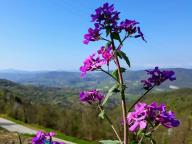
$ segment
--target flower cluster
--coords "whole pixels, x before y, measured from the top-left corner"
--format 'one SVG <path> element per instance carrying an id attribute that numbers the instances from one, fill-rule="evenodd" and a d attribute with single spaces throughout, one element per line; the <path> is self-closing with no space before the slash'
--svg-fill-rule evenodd
<path id="1" fill-rule="evenodd" d="M 32 144 L 63 144 L 65 143 L 61 142 L 52 141 L 52 137 L 56 135 L 54 132 L 45 133 L 41 131 L 38 131 L 36 135 L 32 140 Z"/>
<path id="2" fill-rule="evenodd" d="M 150 76 L 147 80 L 143 80 L 141 81 L 143 84 L 144 89 L 148 90 L 154 86 L 154 85 L 158 86 L 162 83 L 167 80 L 174 81 L 172 80 L 176 80 L 176 77 L 173 75 L 175 75 L 174 71 L 170 71 L 164 70 L 162 71 L 157 67 L 156 66 L 154 70 L 146 70 L 148 75 L 150 75 Z"/>
<path id="3" fill-rule="evenodd" d="M 168 111 L 167 113 L 166 108 L 167 107 L 163 104 L 162 103 L 159 107 L 158 104 L 155 102 L 154 102 L 148 106 L 148 108 L 151 120 L 154 121 L 158 122 L 167 128 L 170 128 L 179 126 L 180 122 L 179 121 L 175 119 L 175 115 L 172 111 Z"/>
<path id="4" fill-rule="evenodd" d="M 98 24 L 97 26 L 96 24 L 94 29 L 90 28 L 88 29 L 88 33 L 84 35 L 84 39 L 86 39 L 82 42 L 85 44 L 88 44 L 90 40 L 91 41 L 96 41 L 100 39 L 100 30 L 98 28 Z"/>
<path id="5" fill-rule="evenodd" d="M 117 26 L 117 21 L 119 20 L 119 16 L 120 12 L 116 11 L 115 11 L 113 3 L 112 5 L 110 5 L 107 3 L 104 4 L 104 5 L 100 7 L 95 10 L 95 14 L 93 14 L 91 15 L 92 21 L 93 22 L 98 25 L 100 29 L 104 29 L 107 26 L 113 28 L 113 30 L 115 30 Z"/>
<path id="6" fill-rule="evenodd" d="M 81 76 L 84 77 L 88 71 L 93 71 L 102 67 L 102 65 L 109 64 L 109 62 L 113 57 L 113 53 L 112 48 L 111 46 L 107 47 L 102 46 L 100 50 L 98 50 L 97 55 L 98 53 L 97 57 L 95 53 L 87 58 L 85 60 L 83 63 L 84 65 L 80 67 L 80 71 L 82 72 Z"/>
<path id="7" fill-rule="evenodd" d="M 107 62 L 105 63 L 109 64 L 109 62 L 113 57 L 113 55 L 112 46 L 106 47 L 102 46 L 100 50 L 98 50 L 98 54 L 102 56 L 102 58 Z"/>
<path id="8" fill-rule="evenodd" d="M 146 127 L 147 123 L 146 119 L 147 117 L 147 108 L 146 110 L 147 104 L 143 103 L 139 103 L 135 105 L 134 112 L 132 112 L 128 113 L 127 118 L 127 123 L 128 123 L 130 127 L 129 130 L 131 131 L 135 131 L 139 129 L 144 129 Z"/>
<path id="9" fill-rule="evenodd" d="M 120 31 L 125 30 L 128 34 L 130 36 L 134 34 L 137 34 L 133 36 L 136 38 L 141 37 L 142 39 L 142 40 L 146 41 L 143 34 L 140 29 L 141 28 L 136 26 L 140 23 L 134 20 L 129 20 L 127 19 L 123 21 L 120 23 L 119 29 Z"/>
<path id="10" fill-rule="evenodd" d="M 100 39 L 101 39 L 101 30 L 106 30 L 108 34 L 109 33 L 119 33 L 123 30 L 129 35 L 127 36 L 132 36 L 136 38 L 141 37 L 145 42 L 144 36 L 140 29 L 140 27 L 136 26 L 140 23 L 133 20 L 129 20 L 127 19 L 121 22 L 119 22 L 120 18 L 119 17 L 120 12 L 116 11 L 113 4 L 111 5 L 108 4 L 110 3 L 106 3 L 102 6 L 96 9 L 94 14 L 91 15 L 92 21 L 93 23 L 94 21 L 94 28 L 90 28 L 88 29 L 88 33 L 84 35 L 84 39 L 82 43 L 87 44 L 91 41 L 96 41 Z M 134 36 L 132 35 L 135 34 Z"/>
<path id="11" fill-rule="evenodd" d="M 87 91 L 84 91 L 80 93 L 80 101 L 86 103 L 90 104 L 95 103 L 101 103 L 104 97 L 104 94 L 99 91 L 95 90 L 91 90 Z"/>
<path id="12" fill-rule="evenodd" d="M 160 124 L 166 127 L 166 128 L 170 128 L 179 126 L 180 123 L 179 120 L 176 120 L 175 117 L 174 113 L 171 111 L 167 112 L 166 110 L 166 106 L 163 104 L 159 105 L 155 102 L 154 102 L 149 105 L 148 105 L 145 103 L 139 103 L 135 105 L 134 110 L 133 112 L 128 113 L 127 118 L 127 122 L 129 126 L 129 130 L 132 132 L 133 132 L 144 129 L 147 127 L 147 123 L 150 121 L 151 124 L 153 124 L 153 126 L 156 126 Z"/>
<path id="13" fill-rule="evenodd" d="M 84 77 L 86 75 L 87 71 L 93 71 L 99 68 L 102 68 L 100 67 L 106 63 L 106 62 L 98 56 L 96 57 L 94 56 L 96 56 L 95 52 L 94 54 L 86 58 L 84 62 L 83 63 L 84 65 L 80 67 L 80 71 L 82 72 L 81 76 Z"/>

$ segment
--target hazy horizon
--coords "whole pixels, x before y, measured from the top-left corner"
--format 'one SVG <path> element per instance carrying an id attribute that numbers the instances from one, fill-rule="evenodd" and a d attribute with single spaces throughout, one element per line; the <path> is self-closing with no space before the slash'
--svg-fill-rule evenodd
<path id="1" fill-rule="evenodd" d="M 55 72 L 53 71 L 58 72 L 80 72 L 79 70 L 75 70 L 71 69 L 72 70 L 58 69 L 53 69 L 37 70 L 38 69 L 34 70 L 36 69 L 31 70 L 19 69 L 7 68 L 9 69 L 0 69 L 0 72 L 6 72 L 4 73 L 9 72 Z M 152 67 L 141 67 L 131 68 L 127 68 L 128 72 L 129 70 L 133 71 L 142 70 L 152 69 L 156 66 Z M 192 67 L 177 67 L 170 66 L 166 67 L 158 67 L 161 69 L 192 69 Z M 113 70 L 115 69 L 110 69 Z"/>

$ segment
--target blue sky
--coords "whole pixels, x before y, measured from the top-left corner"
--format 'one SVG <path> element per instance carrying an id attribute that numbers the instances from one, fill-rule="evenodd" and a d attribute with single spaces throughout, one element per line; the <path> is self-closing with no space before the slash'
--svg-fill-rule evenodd
<path id="1" fill-rule="evenodd" d="M 100 46 L 92 42 L 89 46 L 82 44 L 83 35 L 92 24 L 90 21 L 90 14 L 93 13 L 94 9 L 101 5 L 105 2 L 114 3 L 117 10 L 121 11 L 121 18 L 135 19 L 135 20 L 139 21 L 148 43 L 145 43 L 141 40 L 128 40 L 124 48 L 125 52 L 129 55 L 133 69 L 150 67 L 158 65 L 162 67 L 183 67 L 192 68 L 192 27 L 192 8 L 191 10 L 192 1 L 188 0 L 163 0 L 159 1 L 149 0 L 138 1 L 124 0 L 112 0 L 108 1 L 100 0 L 91 0 L 89 1 L 79 0 L 13 0 L 0 0 L 0 69 L 6 69 L 37 70 L 77 70 L 85 58 L 96 50 Z"/>

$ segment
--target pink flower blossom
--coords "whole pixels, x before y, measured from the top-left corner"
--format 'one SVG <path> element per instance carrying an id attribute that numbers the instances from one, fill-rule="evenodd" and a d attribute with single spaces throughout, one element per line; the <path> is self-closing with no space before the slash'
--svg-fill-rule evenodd
<path id="1" fill-rule="evenodd" d="M 106 61 L 105 60 L 100 58 L 99 56 L 95 57 L 97 55 L 95 54 L 92 55 L 85 59 L 85 61 L 83 63 L 84 65 L 80 67 L 80 71 L 83 73 L 81 75 L 82 77 L 86 75 L 87 71 L 93 71 L 99 68 L 101 68 L 102 65 L 106 64 Z"/>
<path id="2" fill-rule="evenodd" d="M 127 120 L 127 121 L 130 126 L 129 130 L 132 131 L 130 132 L 137 131 L 139 129 L 144 129 L 146 127 L 147 123 L 146 119 L 147 115 L 147 108 L 146 110 L 147 104 L 143 103 L 138 103 L 137 105 L 136 103 L 134 110 L 136 111 L 128 113 Z"/>
<path id="3" fill-rule="evenodd" d="M 106 47 L 102 46 L 100 50 L 98 50 L 98 54 L 102 55 L 103 59 L 107 62 L 108 65 L 109 63 L 109 62 L 113 57 L 113 55 L 112 46 Z"/>
<path id="4" fill-rule="evenodd" d="M 85 102 L 91 104 L 95 102 L 101 103 L 102 99 L 103 101 L 104 95 L 104 94 L 99 91 L 95 90 L 90 90 L 88 91 L 84 91 L 80 93 L 80 100 L 81 102 Z"/>
<path id="5" fill-rule="evenodd" d="M 136 132 L 134 131 L 145 129 L 147 125 L 147 123 L 150 119 L 151 124 L 152 124 L 156 125 L 161 124 L 167 128 L 170 128 L 179 126 L 180 122 L 180 121 L 176 119 L 174 113 L 171 111 L 167 112 L 166 110 L 166 106 L 163 104 L 158 105 L 156 102 L 154 102 L 149 105 L 148 105 L 145 103 L 139 103 L 135 105 L 134 110 L 133 112 L 128 113 L 127 118 L 127 122 L 129 126 L 129 130 L 132 132 Z"/>

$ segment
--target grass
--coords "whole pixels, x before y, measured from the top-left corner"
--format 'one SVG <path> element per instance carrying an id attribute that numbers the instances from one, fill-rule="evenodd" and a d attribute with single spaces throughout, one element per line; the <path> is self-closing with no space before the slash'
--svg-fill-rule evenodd
<path id="1" fill-rule="evenodd" d="M 12 121 L 18 124 L 20 124 L 24 126 L 28 127 L 35 130 L 41 130 L 46 132 L 50 132 L 53 131 L 57 133 L 56 138 L 60 138 L 60 139 L 72 142 L 79 144 L 96 144 L 96 142 L 92 142 L 84 140 L 69 136 L 67 136 L 60 132 L 53 129 L 43 127 L 36 124 L 27 124 L 19 120 L 17 120 L 7 116 L 8 115 L 0 115 L 0 117 L 2 117 Z M 27 134 L 23 134 L 22 136 L 29 137 L 33 137 L 34 135 Z"/>

